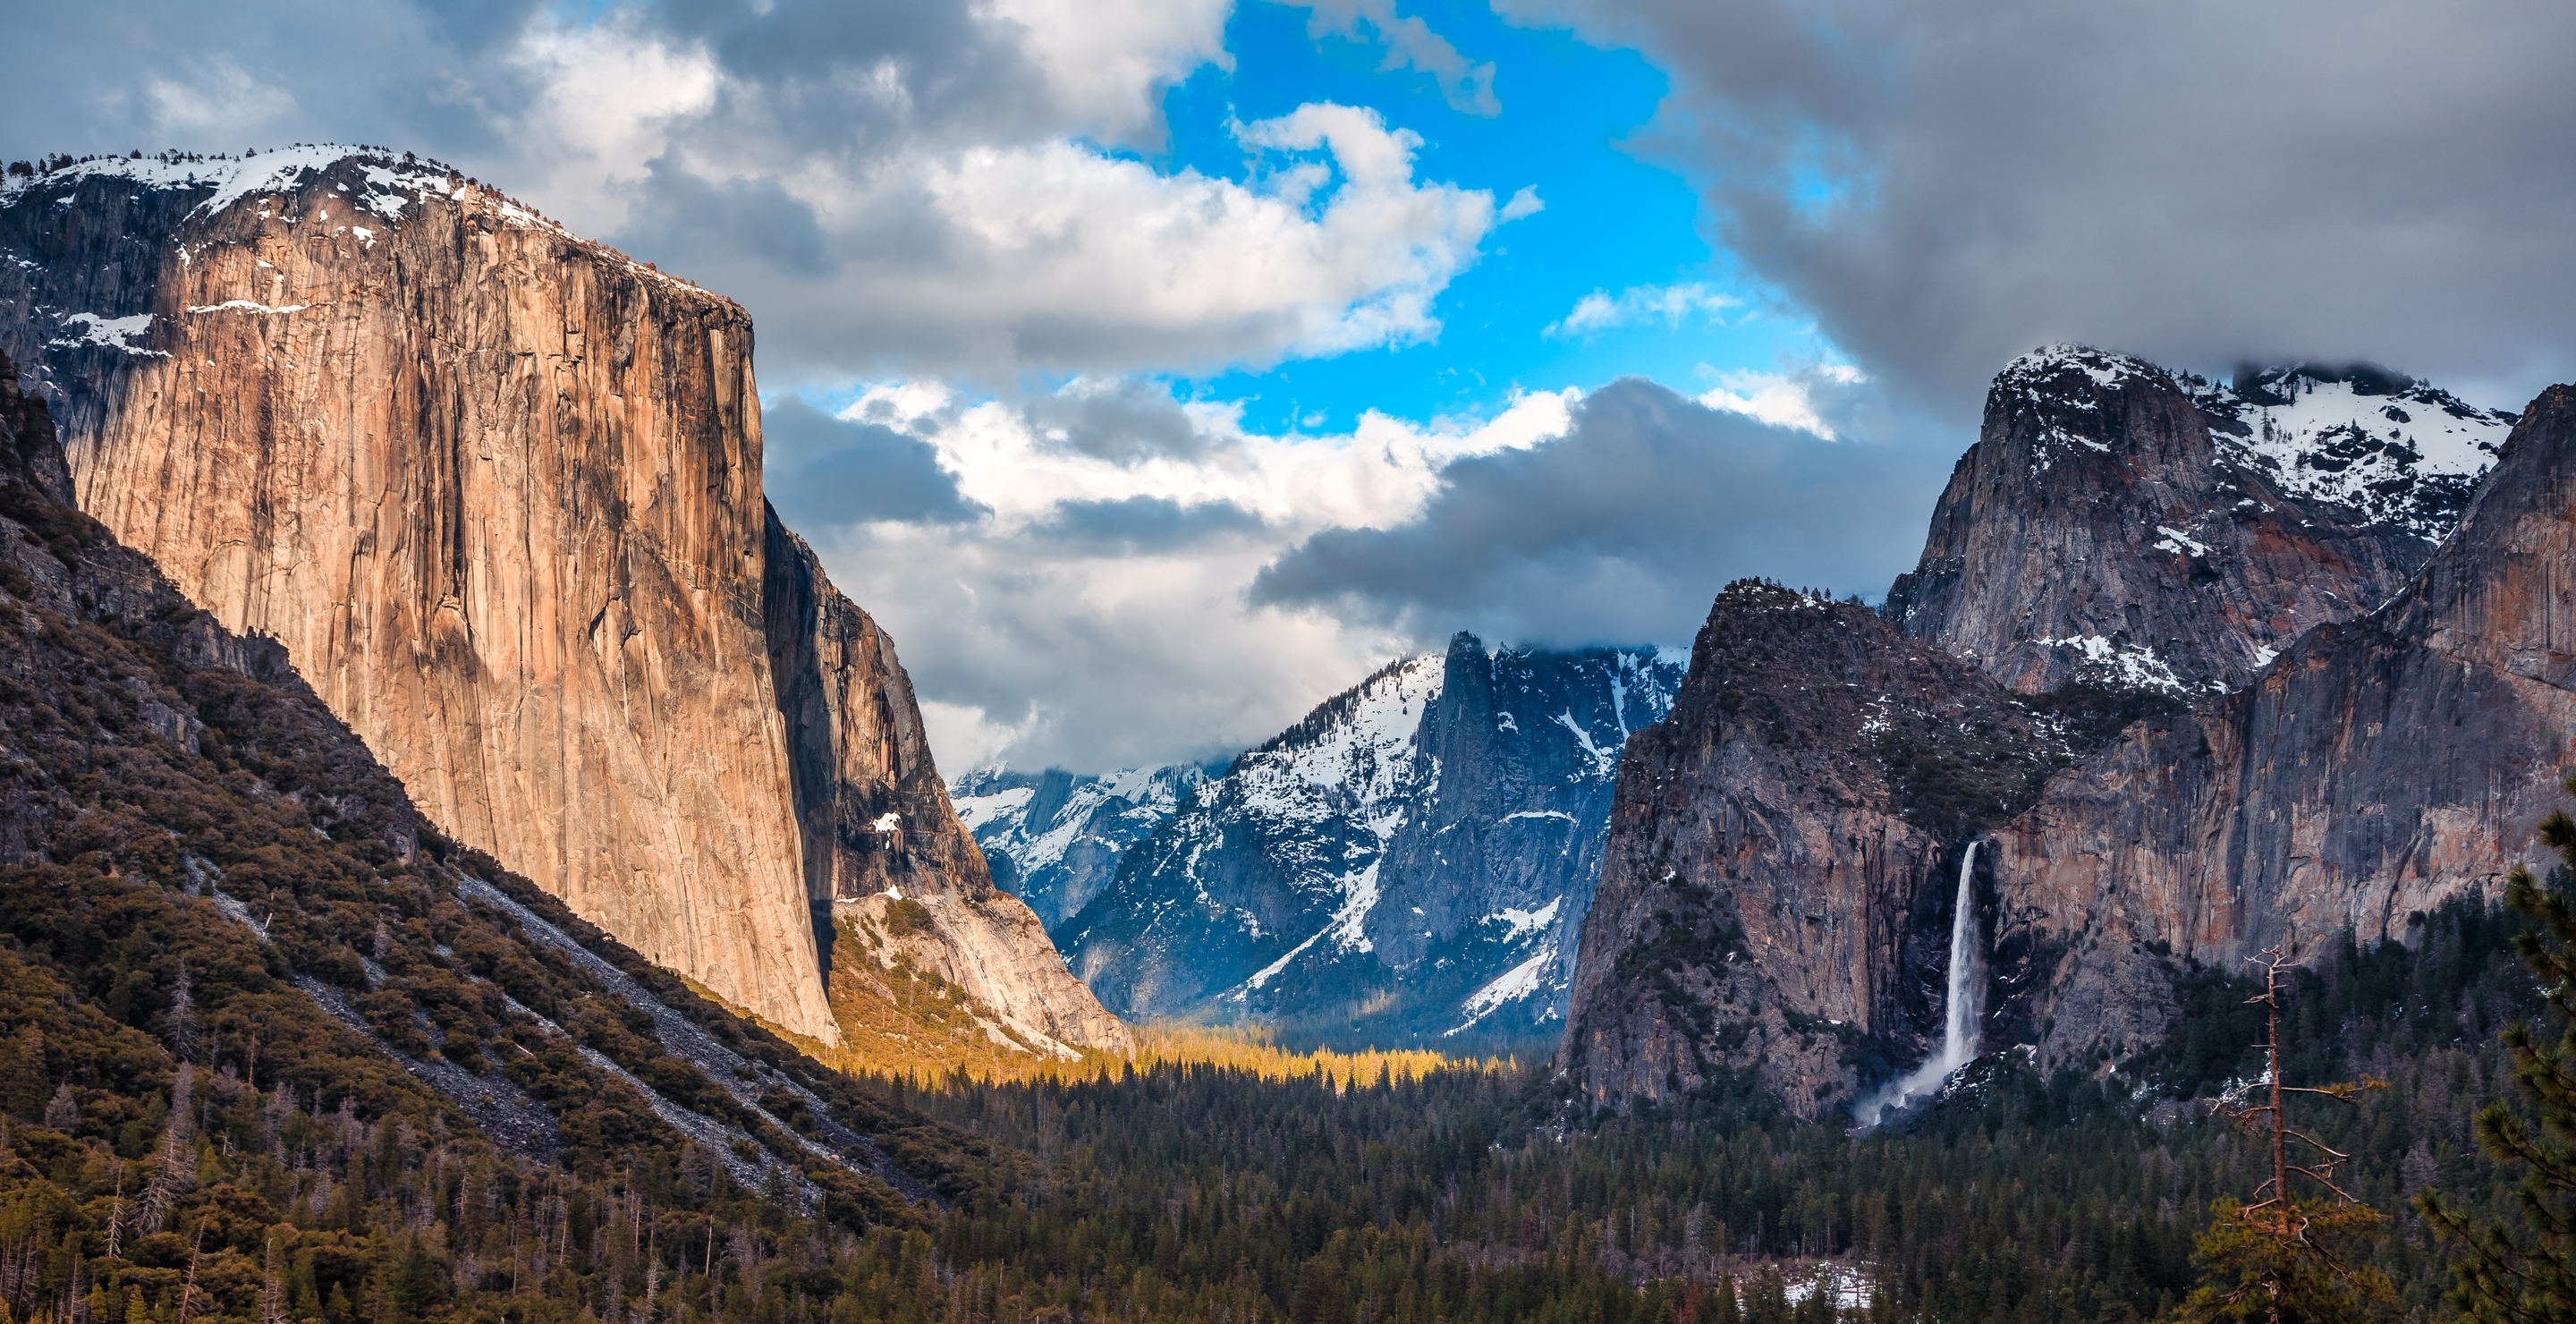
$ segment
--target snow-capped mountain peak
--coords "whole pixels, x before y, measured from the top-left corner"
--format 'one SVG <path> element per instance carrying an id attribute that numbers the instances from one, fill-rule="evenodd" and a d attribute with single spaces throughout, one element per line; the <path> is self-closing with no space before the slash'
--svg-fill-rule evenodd
<path id="1" fill-rule="evenodd" d="M 1652 649 L 1488 650 L 1464 634 L 1443 654 L 1397 659 L 1205 782 L 1171 822 L 1129 853 L 1113 886 L 1059 932 L 1074 968 L 1128 1014 L 1251 1016 L 1309 1034 L 1351 1041 L 1420 1042 L 1467 1030 L 1521 1034 L 1562 1014 L 1576 932 L 1598 876 L 1600 844 L 1620 755 L 1630 735 L 1664 717 L 1684 670 L 1677 655 Z"/>
<path id="2" fill-rule="evenodd" d="M 1125 852 L 1171 819 L 1206 780 L 1206 771 L 1192 764 L 1138 766 L 1103 775 L 1077 775 L 1058 768 L 1032 774 L 992 766 L 960 776 L 951 786 L 952 804 L 985 855 L 998 884 L 1027 901 L 1051 930 L 1076 913 L 1108 884 Z"/>
<path id="3" fill-rule="evenodd" d="M 2196 384 L 2192 398 L 2211 422 L 2212 439 L 2230 459 L 2265 473 L 2286 497 L 2350 506 L 2371 522 L 2396 525 L 2431 543 L 2445 538 L 2517 420 L 2514 413 L 2471 405 L 2428 383 L 2367 365 L 2333 367 L 2301 364 L 2239 372 L 2233 385 Z"/>

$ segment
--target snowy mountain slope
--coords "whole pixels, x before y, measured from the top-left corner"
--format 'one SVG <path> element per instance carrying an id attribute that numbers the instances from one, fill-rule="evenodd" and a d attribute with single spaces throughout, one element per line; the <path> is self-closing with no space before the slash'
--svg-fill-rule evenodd
<path id="1" fill-rule="evenodd" d="M 1197 766 L 1182 764 L 1129 769 L 1105 775 L 1077 775 L 1058 768 L 1034 774 L 993 767 L 964 774 L 952 784 L 953 804 L 987 858 L 998 884 L 1029 904 L 1052 931 L 1074 915 L 1109 884 L 1124 853 L 1171 819 L 1208 774 Z"/>
<path id="2" fill-rule="evenodd" d="M 1591 900 L 1619 752 L 1630 734 L 1662 717 L 1681 678 L 1680 663 L 1648 649 L 1488 653 L 1472 635 L 1459 635 L 1445 655 L 1399 659 L 1196 788 L 1171 822 L 1128 853 L 1113 884 L 1058 932 L 1070 963 L 1110 1003 L 1134 1015 L 1260 1019 L 1303 1039 L 1385 1043 L 1524 1036 L 1562 1017 L 1578 928 Z"/>
<path id="3" fill-rule="evenodd" d="M 1961 459 L 1936 507 L 1921 561 L 1891 587 L 1885 610 L 1904 633 L 1969 658 L 2010 689 L 2039 694 L 2074 681 L 2188 697 L 2240 687 L 2307 629 L 2370 614 L 2395 593 L 2453 529 L 2514 416 L 2470 406 L 2427 384 L 2368 366 L 2243 368 L 2228 386 L 2085 345 L 2050 345 L 2013 360 L 1994 379 L 1978 441 Z"/>
<path id="4" fill-rule="evenodd" d="M 2367 365 L 2334 367 L 2300 364 L 2240 371 L 2231 386 L 2197 385 L 2191 396 L 2208 420 L 2223 460 L 2263 471 L 2290 499 L 2346 505 L 2373 523 L 2395 525 L 2432 544 L 2446 538 L 2518 417 L 2511 412 L 2473 406 L 2425 382 Z"/>

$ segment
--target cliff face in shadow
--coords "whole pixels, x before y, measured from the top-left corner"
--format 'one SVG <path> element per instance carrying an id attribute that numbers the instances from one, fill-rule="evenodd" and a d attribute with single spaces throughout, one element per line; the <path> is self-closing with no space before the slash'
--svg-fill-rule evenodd
<path id="1" fill-rule="evenodd" d="M 2387 607 L 2367 619 L 2322 626 L 2283 653 L 2249 687 L 2186 715 L 2144 722 L 2095 760 L 2058 780 L 2031 811 L 1998 835 L 2001 924 L 2058 955 L 2034 968 L 2040 1046 L 2052 1060 L 2137 1046 L 2170 1023 L 2170 969 L 2183 959 L 2227 967 L 2276 939 L 2324 941 L 2348 926 L 2364 941 L 2405 939 L 2420 914 L 2474 887 L 2496 892 L 2558 796 L 2557 775 L 2576 760 L 2576 444 L 2576 390 L 2557 386 L 2534 401 L 2451 539 Z"/>
<path id="2" fill-rule="evenodd" d="M 750 320 L 737 305 L 580 238 L 442 167 L 372 151 L 321 147 L 218 162 L 106 160 L 54 171 L 0 193 L 0 336 L 58 412 L 80 503 L 229 629 L 272 637 L 443 830 L 511 865 L 635 948 L 783 1027 L 832 1043 L 839 1035 L 826 1000 L 810 903 L 890 862 L 970 891 L 984 883 L 917 735 L 869 725 L 911 710 L 891 649 L 804 557 L 779 566 L 763 490 Z M 855 712 L 806 701 L 824 678 L 773 677 L 774 646 L 859 658 L 858 691 L 900 691 L 901 704 L 862 701 Z M 906 829 L 898 850 L 869 852 L 840 816 L 882 803 Z M 773 599 L 820 604 L 775 640 Z"/>
<path id="3" fill-rule="evenodd" d="M 1963 841 L 2030 804 L 2048 775 L 2077 757 L 2080 724 L 2011 694 L 1970 664 L 1898 633 L 1873 610 L 1744 580 L 1716 599 L 1669 719 L 1636 734 L 1620 767 L 1602 875 L 1575 967 L 1572 1009 L 1559 1061 L 1595 1100 L 1672 1096 L 1741 1074 L 1775 1090 L 1800 1114 L 1820 1112 L 1923 1053 L 1940 1032 L 1942 973 Z"/>

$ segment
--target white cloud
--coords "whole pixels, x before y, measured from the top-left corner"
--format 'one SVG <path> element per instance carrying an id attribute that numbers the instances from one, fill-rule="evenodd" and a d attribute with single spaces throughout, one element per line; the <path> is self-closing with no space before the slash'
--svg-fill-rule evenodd
<path id="1" fill-rule="evenodd" d="M 938 344 L 976 368 L 1039 366 L 1070 369 L 1205 368 L 1428 339 L 1439 330 L 1431 301 L 1471 261 L 1495 214 L 1491 194 L 1412 179 L 1413 134 L 1387 128 L 1372 110 L 1323 103 L 1240 128 L 1241 141 L 1277 169 L 1249 185 L 1183 171 L 1172 176 L 1074 143 L 966 150 L 953 156 L 910 160 L 876 180 L 816 179 L 807 196 L 826 234 L 864 229 L 891 206 L 916 205 L 915 222 L 935 231 L 941 262 L 854 259 L 802 297 L 783 290 L 805 319 L 847 319 L 834 329 L 858 337 L 874 327 L 888 356 Z"/>
<path id="2" fill-rule="evenodd" d="M 1075 5 L 1056 0 L 996 0 L 994 14 L 1026 31 L 1026 50 L 1044 74 L 1055 116 L 1075 132 L 1115 142 L 1156 139 L 1161 135 L 1160 92 L 1206 62 L 1232 67 L 1222 43 L 1232 0 L 1089 0 Z"/>
<path id="3" fill-rule="evenodd" d="M 1534 186 L 1525 186 L 1515 192 L 1499 213 L 1499 220 L 1505 222 L 1513 221 L 1543 211 L 1545 207 Z"/>
<path id="4" fill-rule="evenodd" d="M 1703 377 L 1714 377 L 1718 384 L 1694 398 L 1708 408 L 1746 415 L 1772 425 L 1804 431 L 1829 441 L 1838 437 L 1817 395 L 1820 384 L 1849 387 L 1866 380 L 1858 368 L 1830 363 L 1798 374 L 1766 373 L 1738 370 L 1719 373 L 1701 364 Z"/>
<path id="5" fill-rule="evenodd" d="M 1159 403 L 1192 437 L 1142 454 L 1092 446 L 1033 412 L 1140 396 L 1116 382 L 1086 378 L 1040 400 L 968 400 L 942 386 L 900 382 L 866 390 L 844 415 L 928 440 L 967 498 L 991 513 L 970 523 L 865 522 L 805 529 L 838 583 L 884 622 L 925 700 L 925 715 L 942 767 L 963 768 L 994 760 L 1095 768 L 1223 753 L 1265 737 L 1415 641 L 1396 632 L 1311 611 L 1250 606 L 1246 590 L 1262 565 L 1323 527 L 1389 527 L 1415 517 L 1440 489 L 1442 467 L 1458 459 L 1527 448 L 1564 433 L 1580 393 L 1526 393 L 1493 419 L 1417 425 L 1370 413 L 1346 436 L 1274 437 L 1243 431 L 1230 408 Z"/>
<path id="6" fill-rule="evenodd" d="M 1497 221 L 1493 194 L 1414 178 L 1416 136 L 1363 107 L 1319 103 L 1235 129 L 1251 166 L 1244 181 L 1156 169 L 1115 147 L 1159 140 L 1161 93 L 1198 64 L 1224 60 L 1222 0 L 1070 6 L 1010 0 L 972 19 L 981 35 L 940 54 L 959 66 L 935 78 L 878 32 L 838 63 L 791 47 L 761 56 L 647 25 L 628 9 L 582 24 L 535 23 L 519 36 L 511 59 L 536 90 L 515 118 L 524 158 L 511 173 L 542 181 L 511 186 L 574 224 L 740 298 L 761 319 L 764 372 L 777 382 L 816 382 L 897 371 L 1007 382 L 1024 372 L 1202 371 L 1427 340 L 1440 330 L 1432 305 Z"/>
<path id="7" fill-rule="evenodd" d="M 665 41 L 621 15 L 592 25 L 535 25 L 524 36 L 511 57 L 540 91 L 522 114 L 528 128 L 529 178 L 501 181 L 521 196 L 544 196 L 578 232 L 607 233 L 621 225 L 649 160 L 663 151 L 673 126 L 712 107 L 722 82 L 714 60 L 703 51 Z"/>
<path id="8" fill-rule="evenodd" d="M 1614 296 L 1600 289 L 1581 297 L 1565 317 L 1545 327 L 1542 334 L 1550 337 L 1589 336 L 1614 328 L 1658 321 L 1675 330 L 1690 316 L 1701 315 L 1716 318 L 1742 301 L 1707 284 L 1694 282 L 1666 286 L 1650 285 L 1631 286 Z"/>

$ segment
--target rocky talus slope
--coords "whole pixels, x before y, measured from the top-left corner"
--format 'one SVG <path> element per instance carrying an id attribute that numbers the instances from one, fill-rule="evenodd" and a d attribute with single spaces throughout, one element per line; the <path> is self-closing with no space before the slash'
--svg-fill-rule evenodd
<path id="1" fill-rule="evenodd" d="M 14 1044 L 34 1047 L 36 1082 L 58 1070 L 71 1126 L 130 1127 L 117 1095 L 165 1093 L 173 1154 L 193 1154 L 188 1081 L 223 1105 L 274 1090 L 270 1116 L 338 1106 L 343 1124 L 396 1118 L 413 1134 L 472 1144 L 529 1180 L 651 1149 L 852 1225 L 909 1221 L 943 1195 L 958 1195 L 966 1144 L 805 1059 L 776 1036 L 700 997 L 527 882 L 423 822 L 401 787 L 311 692 L 274 641 L 232 634 L 76 508 L 44 405 L 19 393 L 15 366 L 0 354 L 0 934 L 0 977 L 15 994 L 0 1015 Z M 145 1165 L 166 1196 L 186 1198 L 198 1163 Z M 259 1195 L 224 1185 L 210 1194 L 257 1230 Z M 157 1254 L 129 1199 L 129 1256 Z"/>
<path id="2" fill-rule="evenodd" d="M 1906 633 L 1971 658 L 2016 691 L 2044 693 L 2074 678 L 2200 694 L 2241 686 L 2305 629 L 2366 614 L 2387 601 L 2448 533 L 2512 417 L 2470 407 L 2417 381 L 2368 369 L 2250 369 L 2235 388 L 2184 378 L 2133 357 L 2058 345 L 2026 355 L 2003 370 L 1989 392 L 1979 442 L 1962 458 L 1936 508 L 1920 565 L 1891 588 L 1886 609 Z"/>
<path id="3" fill-rule="evenodd" d="M 446 832 L 507 862 L 628 943 L 773 1023 L 827 1042 L 838 1039 L 818 953 L 816 908 L 885 879 L 990 900 L 990 886 L 929 765 L 890 646 L 784 538 L 763 500 L 751 324 L 738 306 L 576 236 L 444 168 L 372 151 L 317 147 L 227 161 L 108 159 L 51 170 L 0 195 L 0 345 L 28 358 L 36 388 L 59 409 L 80 502 L 230 629 L 270 636 Z M 1107 1023 L 1050 955 L 999 999 L 1030 990 L 1067 1034 Z M 1025 956 L 1027 925 L 1008 913 L 957 935 L 1002 969 Z"/>
<path id="4" fill-rule="evenodd" d="M 2243 955 L 2284 937 L 2318 943 L 2349 927 L 2364 941 L 2403 940 L 2425 911 L 2474 887 L 2498 892 L 2502 876 L 2531 850 L 2537 823 L 2558 800 L 2558 776 L 2576 761 L 2576 388 L 2549 389 L 2526 410 L 2453 536 L 2391 602 L 2369 618 L 2320 627 L 2288 649 L 2247 688 L 2183 715 L 2142 722 L 2114 747 L 2051 785 L 2037 807 L 1996 835 L 2000 941 L 2032 950 L 2037 1042 L 2051 1061 L 2135 1049 L 2168 1023 L 2175 962 L 2234 967 Z"/>
<path id="5" fill-rule="evenodd" d="M 1561 1019 L 1579 930 L 1592 898 L 1618 753 L 1632 733 L 1665 713 L 1680 670 L 1651 650 L 1497 651 L 1462 633 L 1444 654 L 1396 661 L 1199 786 L 1168 824 L 1126 852 L 1113 884 L 1059 931 L 1070 960 L 1111 1006 L 1142 1014 L 1258 1019 L 1304 1041 L 1388 1044 L 1526 1038 Z"/>

